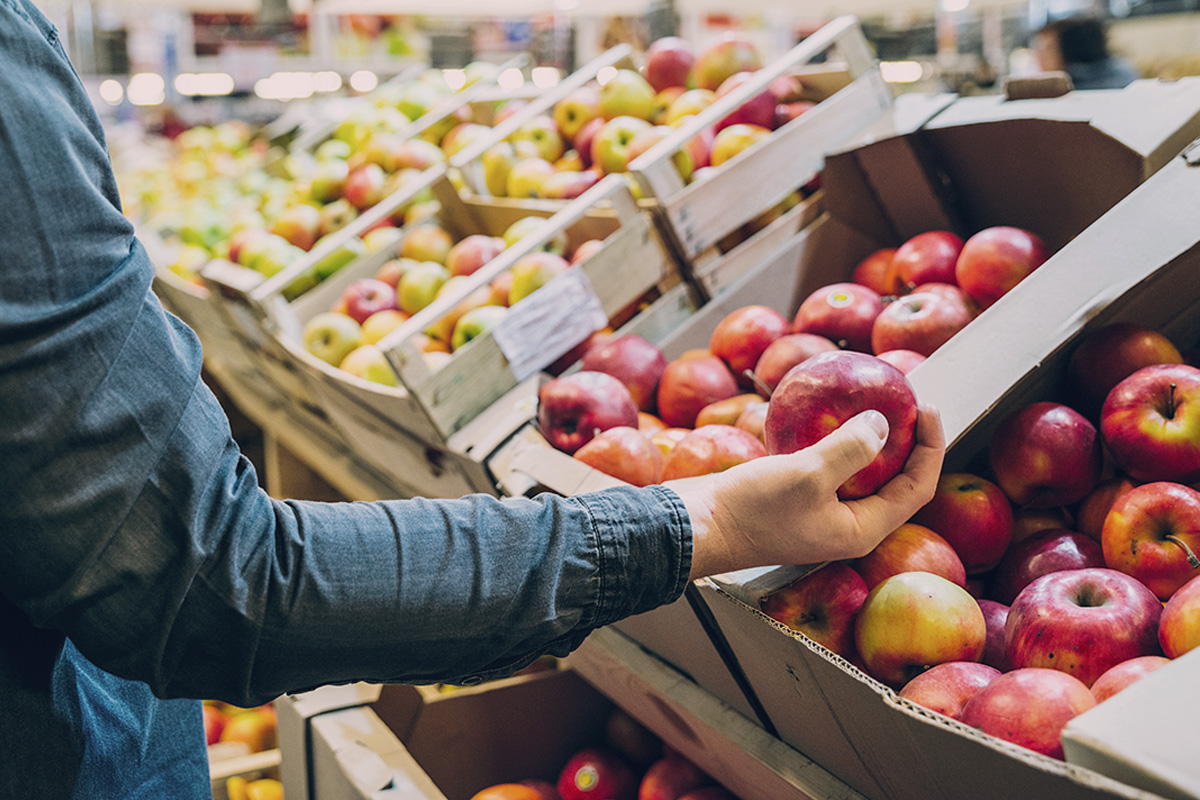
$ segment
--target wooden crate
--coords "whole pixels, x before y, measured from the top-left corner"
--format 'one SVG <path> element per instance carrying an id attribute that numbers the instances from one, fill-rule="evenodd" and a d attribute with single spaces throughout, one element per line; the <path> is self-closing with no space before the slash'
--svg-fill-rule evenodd
<path id="1" fill-rule="evenodd" d="M 713 103 L 633 162 L 629 171 L 647 197 L 655 198 L 665 231 L 695 273 L 701 276 L 720 255 L 717 244 L 772 208 L 812 180 L 822 168 L 824 156 L 891 108 L 892 92 L 883 80 L 856 19 L 848 16 L 834 20 L 766 67 L 756 72 L 751 80 Z M 762 91 L 780 75 L 798 75 L 809 96 L 817 105 L 725 164 L 705 181 L 685 185 L 672 159 L 688 142 Z M 826 55 L 825 63 L 813 66 L 812 61 Z"/>

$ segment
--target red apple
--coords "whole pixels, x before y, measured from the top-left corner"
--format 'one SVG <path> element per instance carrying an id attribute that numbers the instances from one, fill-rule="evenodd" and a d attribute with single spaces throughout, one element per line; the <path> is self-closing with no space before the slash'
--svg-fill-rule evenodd
<path id="1" fill-rule="evenodd" d="M 912 289 L 912 294 L 921 293 L 930 293 L 939 295 L 960 304 L 971 314 L 972 318 L 979 315 L 979 309 L 975 302 L 960 288 L 950 283 L 934 282 L 928 282 L 919 285 Z"/>
<path id="2" fill-rule="evenodd" d="M 215 705 L 207 702 L 202 705 L 203 721 L 206 738 L 206 744 L 212 745 L 220 741 L 220 736 L 228 718 L 227 714 Z"/>
<path id="3" fill-rule="evenodd" d="M 851 566 L 861 575 L 869 588 L 873 588 L 887 578 L 900 573 L 922 571 L 938 575 L 960 586 L 965 586 L 966 576 L 962 562 L 949 543 L 934 531 L 920 525 L 907 523 L 890 533 L 868 554 L 851 562 Z"/>
<path id="4" fill-rule="evenodd" d="M 776 99 L 769 89 L 764 89 L 714 125 L 717 132 L 735 124 L 749 124 L 770 130 L 775 127 L 776 115 Z M 738 72 L 724 80 L 715 92 L 715 99 L 720 99 L 736 90 L 754 77 L 753 72 Z"/>
<path id="5" fill-rule="evenodd" d="M 343 191 L 343 198 L 360 211 L 364 210 L 373 206 L 383 199 L 386 175 L 381 167 L 375 164 L 365 164 L 349 172 Z"/>
<path id="6" fill-rule="evenodd" d="M 1098 411 L 1111 390 L 1124 379 L 1144 367 L 1162 364 L 1184 364 L 1182 354 L 1168 338 L 1145 326 L 1131 322 L 1120 322 L 1107 325 L 1085 337 L 1071 355 L 1067 369 L 1067 376 L 1073 390 L 1080 398 L 1080 408 L 1089 413 Z"/>
<path id="7" fill-rule="evenodd" d="M 1014 670 L 997 677 L 986 687 L 976 694 L 963 710 L 961 721 L 988 734 L 1062 761 L 1061 731 L 1069 720 L 1094 706 L 1096 702 L 1088 687 L 1077 679 L 1065 673 L 1050 669 L 1028 668 Z"/>
<path id="8" fill-rule="evenodd" d="M 966 306 L 945 296 L 924 291 L 900 297 L 886 306 L 876 318 L 872 327 L 871 342 L 873 352 L 882 352 L 890 350 L 911 350 L 927 357 L 959 331 L 972 321 L 973 316 Z"/>
<path id="9" fill-rule="evenodd" d="M 977 574 L 991 569 L 999 563 L 1012 539 L 1013 517 L 1010 503 L 1000 488 L 986 479 L 967 473 L 949 473 L 941 476 L 933 499 L 913 516 L 913 521 L 939 532 L 958 554 L 968 574 Z"/>
<path id="10" fill-rule="evenodd" d="M 876 317 L 885 309 L 879 294 L 868 288 L 854 283 L 837 283 L 816 290 L 803 301 L 793 321 L 793 333 L 811 333 L 823 336 L 850 349 L 865 352 L 871 351 L 872 330 Z"/>
<path id="11" fill-rule="evenodd" d="M 613 332 L 611 328 L 606 327 L 594 332 L 546 368 L 546 372 L 555 376 L 560 375 L 594 349 L 598 349 L 613 339 Z M 492 303 L 496 305 L 505 305 L 505 303 L 498 300 L 496 288 L 494 284 L 489 289 L 492 295 Z M 511 271 L 503 274 L 511 276 Z"/>
<path id="12" fill-rule="evenodd" d="M 969 238 L 963 246 L 955 268 L 955 282 L 983 308 L 989 307 L 1048 259 L 1050 253 L 1041 238 L 1031 232 L 1013 227 L 999 226 L 982 230 Z"/>
<path id="13" fill-rule="evenodd" d="M 709 154 L 710 166 L 717 167 L 731 160 L 738 155 L 769 136 L 772 131 L 768 128 L 756 125 L 740 123 L 723 128 L 714 135 Z"/>
<path id="14" fill-rule="evenodd" d="M 689 428 L 694 426 L 696 417 L 701 409 L 713 402 L 739 394 L 736 380 L 723 361 L 713 355 L 704 355 L 695 358 L 681 359 L 668 363 L 661 376 L 657 393 L 657 403 L 660 417 L 668 426 Z"/>
<path id="15" fill-rule="evenodd" d="M 961 587 L 937 575 L 925 572 L 909 572 L 890 577 L 871 590 L 856 620 L 855 641 L 858 652 L 870 675 L 897 688 L 931 667 L 949 661 L 978 661 L 986 641 L 986 628 L 982 613 L 975 600 Z"/>
<path id="16" fill-rule="evenodd" d="M 1131 576 L 1106 568 L 1086 568 L 1049 573 L 1035 580 L 1022 590 L 1011 605 L 1006 625 L 1006 643 L 1009 660 L 1015 668 L 1037 667 L 1055 669 L 1071 674 L 1089 687 L 1109 668 L 1134 657 L 1157 654 L 1159 648 L 1157 636 L 1162 606 L 1151 591 Z"/>
<path id="17" fill-rule="evenodd" d="M 629 392 L 618 379 L 600 372 L 583 371 L 555 379 L 542 385 L 538 393 L 538 422 L 543 434 L 555 448 L 572 455 L 601 431 L 620 426 L 636 428 L 638 423 L 637 408 Z"/>
<path id="18" fill-rule="evenodd" d="M 1096 542 L 1083 534 L 1064 529 L 1051 529 L 1041 531 L 1011 545 L 993 574 L 991 598 L 1010 605 L 1022 590 L 1036 579 L 1054 572 L 1105 566 L 1103 552 Z"/>
<path id="19" fill-rule="evenodd" d="M 694 62 L 690 77 L 692 82 L 699 88 L 715 91 L 729 77 L 739 72 L 759 70 L 762 66 L 762 59 L 755 44 L 746 35 L 735 32 L 727 32 L 716 42 L 701 51 Z"/>
<path id="20" fill-rule="evenodd" d="M 967 661 L 958 661 L 939 664 L 911 679 L 898 693 L 900 697 L 954 719 L 961 719 L 962 712 L 969 700 L 1001 674 L 999 670 L 986 664 Z"/>
<path id="21" fill-rule="evenodd" d="M 955 267 L 964 243 L 960 237 L 948 231 L 930 231 L 913 236 L 896 250 L 892 266 L 896 281 L 910 289 L 924 283 L 932 282 L 956 284 Z"/>
<path id="22" fill-rule="evenodd" d="M 1137 485 L 1126 477 L 1121 476 L 1110 479 L 1101 483 L 1082 500 L 1076 514 L 1075 529 L 1100 542 L 1104 522 L 1116 501 L 1126 493 Z"/>
<path id="23" fill-rule="evenodd" d="M 640 411 L 650 411 L 654 408 L 658 384 L 667 366 L 667 361 L 659 348 L 637 335 L 627 334 L 610 340 L 585 354 L 581 365 L 584 370 L 603 372 L 611 375 L 621 381 L 629 390 Z"/>
<path id="24" fill-rule="evenodd" d="M 373 278 L 364 278 L 354 282 L 342 293 L 345 304 L 345 313 L 361 325 L 367 318 L 380 311 L 398 309 L 396 291 L 389 285 Z"/>
<path id="25" fill-rule="evenodd" d="M 745 410 L 751 406 L 759 404 L 763 402 L 762 396 L 754 393 L 746 393 L 722 400 L 717 401 L 704 407 L 697 415 L 695 426 L 697 428 L 715 424 L 728 425 L 735 425 Z"/>
<path id="26" fill-rule="evenodd" d="M 751 305 L 737 309 L 725 316 L 712 333 L 709 344 L 710 351 L 725 362 L 743 387 L 750 388 L 754 383 L 743 374 L 754 369 L 762 355 L 772 343 L 789 333 L 789 321 L 772 308 L 761 305 Z"/>
<path id="27" fill-rule="evenodd" d="M 1101 443 L 1092 424 L 1080 414 L 1067 406 L 1050 402 L 1038 402 L 1023 407 L 1000 423 L 991 439 L 989 458 L 997 482 L 1014 504 L 1024 507 L 1042 508 L 1066 505 L 1079 501 L 1093 489 L 1099 480 L 1102 466 Z"/>
<path id="28" fill-rule="evenodd" d="M 1061 507 L 1048 509 L 1017 509 L 1013 515 L 1013 532 L 1011 545 L 1021 541 L 1041 531 L 1068 527 L 1068 521 Z"/>
<path id="29" fill-rule="evenodd" d="M 762 353 L 754 369 L 755 377 L 772 392 L 786 373 L 793 367 L 818 353 L 835 351 L 839 348 L 831 341 L 823 336 L 807 333 L 797 333 L 781 336 L 770 343 Z"/>
<path id="30" fill-rule="evenodd" d="M 475 234 L 465 237 L 451 247 L 446 256 L 446 261 L 445 265 L 452 275 L 470 275 L 499 254 L 504 248 L 504 242 L 501 238 Z"/>
<path id="31" fill-rule="evenodd" d="M 878 249 L 866 257 L 856 266 L 852 274 L 852 282 L 866 286 L 882 296 L 896 295 L 900 294 L 904 287 L 895 277 L 892 265 L 896 250 L 895 248 Z"/>
<path id="32" fill-rule="evenodd" d="M 547 796 L 537 788 L 524 784 L 508 783 L 494 785 L 486 788 L 473 795 L 469 800 L 546 800 Z"/>
<path id="33" fill-rule="evenodd" d="M 707 425 L 688 434 L 679 441 L 666 456 L 663 463 L 662 478 L 663 482 L 675 479 L 717 473 L 767 454 L 763 444 L 750 433 L 729 425 Z"/>
<path id="34" fill-rule="evenodd" d="M 900 371 L 876 358 L 860 353 L 840 351 L 817 354 L 788 372 L 772 394 L 764 431 L 768 451 L 773 454 L 794 452 L 814 444 L 850 418 L 863 411 L 874 409 L 884 414 L 889 424 L 889 434 L 882 450 L 870 464 L 846 481 L 838 490 L 838 496 L 844 499 L 860 498 L 873 493 L 901 470 L 913 448 L 917 413 L 916 399 L 911 386 Z"/>
<path id="35" fill-rule="evenodd" d="M 585 168 L 593 167 L 592 152 L 592 145 L 596 136 L 605 125 L 607 120 L 597 116 L 584 124 L 576 134 L 573 141 L 574 147 L 580 157 Z"/>
<path id="36" fill-rule="evenodd" d="M 642 69 L 643 76 L 657 93 L 669 87 L 685 87 L 695 59 L 695 54 L 691 45 L 688 41 L 679 37 L 670 36 L 657 39 L 647 48 Z"/>
<path id="37" fill-rule="evenodd" d="M 648 486 L 659 482 L 663 464 L 662 452 L 638 428 L 619 426 L 602 431 L 576 451 L 573 457 L 606 474 L 635 486 Z"/>
<path id="38" fill-rule="evenodd" d="M 611 751 L 599 748 L 589 748 L 580 751 L 571 757 L 560 774 L 557 785 L 562 800 L 633 800 L 636 795 L 637 779 L 627 765 Z"/>
<path id="39" fill-rule="evenodd" d="M 688 793 L 712 783 L 712 779 L 691 762 L 677 754 L 671 754 L 659 759 L 648 768 L 641 781 L 638 793 L 638 800 L 677 800 Z"/>
<path id="40" fill-rule="evenodd" d="M 1102 532 L 1104 564 L 1138 579 L 1163 601 L 1167 600 L 1200 572 L 1200 492 L 1180 484 L 1165 482 L 1146 483 L 1133 489 L 1117 500 L 1106 518 Z"/>
<path id="41" fill-rule="evenodd" d="M 650 765 L 662 757 L 664 749 L 662 741 L 653 733 L 627 712 L 618 707 L 610 713 L 605 724 L 604 739 L 605 743 L 618 753 L 625 761 L 637 770 L 643 771 Z"/>
<path id="42" fill-rule="evenodd" d="M 827 565 L 762 598 L 759 605 L 763 613 L 790 628 L 801 633 L 840 656 L 849 660 L 855 658 L 854 631 L 855 620 L 869 592 L 866 583 L 858 573 L 845 563 L 836 562 Z"/>
<path id="43" fill-rule="evenodd" d="M 770 406 L 767 401 L 753 403 L 747 406 L 735 422 L 735 426 L 753 435 L 765 444 L 765 419 Z"/>
<path id="44" fill-rule="evenodd" d="M 1104 440 L 1118 465 L 1133 478 L 1140 481 L 1171 481 L 1185 483 L 1200 481 L 1200 368 L 1176 364 L 1144 367 L 1122 380 L 1109 394 L 1101 410 L 1100 425 Z"/>
<path id="45" fill-rule="evenodd" d="M 993 667 L 1002 672 L 1008 672 L 1012 667 L 1008 659 L 1005 633 L 1009 606 L 999 602 L 983 598 L 976 598 L 984 617 L 987 633 L 984 650 L 979 661 Z"/>
<path id="46" fill-rule="evenodd" d="M 600 239 L 588 239 L 581 243 L 576 247 L 569 260 L 569 265 L 574 265 L 582 262 L 586 260 L 591 256 L 603 249 L 605 243 Z"/>
<path id="47" fill-rule="evenodd" d="M 1163 652 L 1170 658 L 1176 658 L 1200 646 L 1200 576 L 1192 579 L 1173 594 L 1163 609 L 1158 635 Z"/>
<path id="48" fill-rule="evenodd" d="M 809 101 L 793 101 L 793 102 L 777 104 L 775 108 L 775 118 L 774 127 L 777 129 L 783 127 L 813 108 L 816 104 Z"/>
<path id="49" fill-rule="evenodd" d="M 876 357 L 894 366 L 906 375 L 914 368 L 925 360 L 926 356 L 911 350 L 901 349 L 889 350 L 878 353 Z"/>
<path id="50" fill-rule="evenodd" d="M 1115 665 L 1102 674 L 1091 686 L 1091 690 L 1097 702 L 1100 703 L 1169 662 L 1168 658 L 1156 655 L 1146 655 L 1133 658 Z"/>

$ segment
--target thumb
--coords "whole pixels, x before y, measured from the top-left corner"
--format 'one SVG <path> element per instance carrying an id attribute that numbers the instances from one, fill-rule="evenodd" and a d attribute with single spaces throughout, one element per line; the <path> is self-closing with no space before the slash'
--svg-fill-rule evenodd
<path id="1" fill-rule="evenodd" d="M 872 409 L 860 413 L 850 419 L 812 446 L 812 450 L 822 462 L 831 482 L 839 486 L 853 475 L 870 464 L 882 449 L 888 437 L 889 427 L 886 417 L 878 411 Z"/>

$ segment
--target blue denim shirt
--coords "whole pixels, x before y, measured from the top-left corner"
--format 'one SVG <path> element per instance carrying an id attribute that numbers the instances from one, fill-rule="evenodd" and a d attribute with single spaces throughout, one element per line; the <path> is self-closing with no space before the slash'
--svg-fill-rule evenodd
<path id="1" fill-rule="evenodd" d="M 662 487 L 502 502 L 481 495 L 457 500 L 330 504 L 274 501 L 259 489 L 253 469 L 234 444 L 223 411 L 200 379 L 201 349 L 191 330 L 164 311 L 150 290 L 153 268 L 122 215 L 100 125 L 53 29 L 27 0 L 0 0 L 0 479 L 0 796 L 16 798 L 206 798 L 209 794 L 199 703 L 190 698 L 212 697 L 247 706 L 321 684 L 359 680 L 403 682 L 464 681 L 507 674 L 546 652 L 565 655 L 594 628 L 674 599 L 686 584 L 692 549 L 688 517 L 677 495 Z"/>

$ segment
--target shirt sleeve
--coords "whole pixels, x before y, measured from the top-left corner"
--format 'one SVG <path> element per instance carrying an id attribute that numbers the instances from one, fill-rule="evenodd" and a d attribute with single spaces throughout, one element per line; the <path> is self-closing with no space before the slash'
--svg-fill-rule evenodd
<path id="1" fill-rule="evenodd" d="M 259 488 L 252 466 L 236 449 L 224 413 L 200 379 L 201 351 L 193 332 L 163 309 L 150 290 L 153 269 L 120 209 L 100 126 L 51 26 L 24 0 L 0 0 L 0 186 L 7 188 L 0 219 L 0 591 L 38 626 L 63 631 L 89 660 L 115 675 L 147 682 L 159 697 L 213 697 L 248 706 L 287 692 L 343 681 L 460 682 L 506 674 L 546 652 L 565 655 L 594 628 L 677 598 L 688 580 L 692 544 L 687 514 L 678 496 L 663 487 L 613 490 L 575 498 L 418 500 L 333 504 L 273 501 Z"/>

